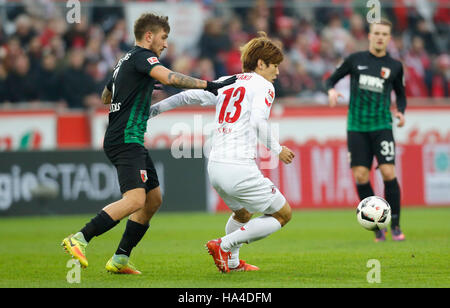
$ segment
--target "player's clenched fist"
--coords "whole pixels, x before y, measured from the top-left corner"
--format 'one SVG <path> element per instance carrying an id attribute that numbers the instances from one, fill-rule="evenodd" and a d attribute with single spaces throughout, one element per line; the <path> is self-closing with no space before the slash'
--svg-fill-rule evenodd
<path id="1" fill-rule="evenodd" d="M 211 82 L 213 81 L 207 81 L 207 86 L 205 89 L 205 90 L 210 92 L 217 96 L 218 95 L 218 91 L 217 90 L 223 87 L 234 83 L 237 79 L 237 78 L 234 74 L 234 76 L 228 78 L 222 81 L 217 81 Z"/>
<path id="2" fill-rule="evenodd" d="M 403 127 L 405 123 L 405 118 L 403 113 L 398 111 L 395 113 L 395 117 L 398 118 L 399 122 L 398 121 L 397 127 Z"/>
<path id="3" fill-rule="evenodd" d="M 331 107 L 337 106 L 336 105 L 339 97 L 343 97 L 344 96 L 333 88 L 328 91 L 329 105 Z"/>
<path id="4" fill-rule="evenodd" d="M 295 155 L 288 147 L 284 146 L 282 146 L 282 149 L 279 155 L 279 159 L 286 164 L 290 164 L 294 158 L 295 156 Z"/>

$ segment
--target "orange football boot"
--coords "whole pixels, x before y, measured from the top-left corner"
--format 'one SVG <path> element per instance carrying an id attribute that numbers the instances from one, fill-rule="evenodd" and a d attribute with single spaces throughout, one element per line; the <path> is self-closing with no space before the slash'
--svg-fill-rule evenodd
<path id="1" fill-rule="evenodd" d="M 230 270 L 228 266 L 228 260 L 231 254 L 230 252 L 226 252 L 220 247 L 221 239 L 215 239 L 217 240 L 212 240 L 208 242 L 207 241 L 206 247 L 210 255 L 212 256 L 215 263 L 220 272 L 224 273 L 228 273 Z"/>

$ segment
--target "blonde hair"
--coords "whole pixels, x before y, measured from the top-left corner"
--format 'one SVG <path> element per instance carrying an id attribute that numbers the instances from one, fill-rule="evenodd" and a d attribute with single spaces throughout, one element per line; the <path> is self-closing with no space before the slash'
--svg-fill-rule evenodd
<path id="1" fill-rule="evenodd" d="M 369 28 L 371 30 L 372 30 L 372 26 L 378 24 L 389 26 L 391 33 L 392 31 L 393 26 L 392 22 L 385 18 L 381 18 L 380 21 L 372 23 L 370 23 Z"/>
<path id="2" fill-rule="evenodd" d="M 281 48 L 282 47 L 270 40 L 265 32 L 259 30 L 258 34 L 259 36 L 251 40 L 241 48 L 241 56 L 242 68 L 243 72 L 250 72 L 256 69 L 258 60 L 261 59 L 266 65 L 273 64 L 280 64 L 283 60 L 284 56 Z"/>

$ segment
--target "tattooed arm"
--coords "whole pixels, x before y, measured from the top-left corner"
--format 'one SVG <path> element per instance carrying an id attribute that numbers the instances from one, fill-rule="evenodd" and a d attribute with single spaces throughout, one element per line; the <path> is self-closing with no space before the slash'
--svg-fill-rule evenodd
<path id="1" fill-rule="evenodd" d="M 106 105 L 111 103 L 112 95 L 111 91 L 106 87 L 105 87 L 102 93 L 101 97 L 102 103 Z"/>
<path id="2" fill-rule="evenodd" d="M 172 86 L 177 88 L 190 89 L 203 89 L 212 93 L 215 95 L 218 95 L 218 89 L 231 84 L 236 81 L 236 76 L 233 76 L 221 81 L 207 81 L 187 76 L 178 72 L 174 72 L 168 69 L 161 65 L 157 65 L 150 72 L 150 76 L 163 84 Z"/>
<path id="3" fill-rule="evenodd" d="M 174 72 L 161 65 L 158 65 L 151 70 L 150 75 L 153 78 L 159 81 L 163 84 L 172 86 L 177 88 L 190 89 L 205 89 L 207 86 L 207 81 L 195 78 L 176 72 Z"/>

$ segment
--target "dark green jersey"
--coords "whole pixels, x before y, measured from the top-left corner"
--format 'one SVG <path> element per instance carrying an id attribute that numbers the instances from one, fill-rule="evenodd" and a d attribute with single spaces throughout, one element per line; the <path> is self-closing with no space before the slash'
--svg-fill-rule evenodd
<path id="1" fill-rule="evenodd" d="M 395 91 L 398 111 L 404 113 L 406 106 L 406 98 L 405 94 L 402 63 L 392 58 L 387 54 L 382 57 L 376 57 L 368 51 L 353 53 L 342 63 L 326 82 L 327 90 L 333 87 L 342 78 L 350 73 L 351 79 L 350 100 L 348 114 L 347 131 L 353 131 L 366 132 L 384 129 L 392 129 L 392 118 L 390 110 L 391 100 L 391 91 Z"/>
<path id="2" fill-rule="evenodd" d="M 126 55 L 119 60 L 114 70 L 113 75 L 107 87 L 112 93 L 112 99 L 109 114 L 109 123 L 105 134 L 104 145 L 112 145 L 128 143 L 138 143 L 143 145 L 144 141 L 144 135 L 146 131 L 152 93 L 156 80 L 150 77 L 150 71 L 156 66 L 160 64 L 156 54 L 149 50 L 135 45 Z"/>

